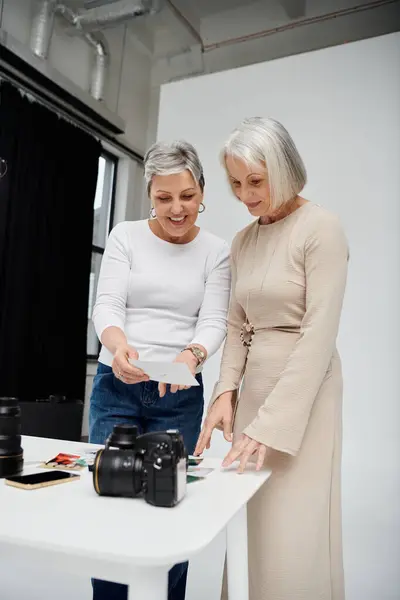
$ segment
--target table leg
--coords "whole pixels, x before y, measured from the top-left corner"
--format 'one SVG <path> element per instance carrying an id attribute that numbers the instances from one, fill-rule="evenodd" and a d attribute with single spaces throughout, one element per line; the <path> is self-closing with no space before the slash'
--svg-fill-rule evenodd
<path id="1" fill-rule="evenodd" d="M 227 526 L 227 573 L 228 595 L 229 600 L 249 600 L 248 567 L 248 549 L 247 526 L 247 506 L 245 505 L 235 516 Z"/>
<path id="2" fill-rule="evenodd" d="M 168 596 L 168 577 L 169 567 L 157 567 L 153 568 L 149 567 L 143 567 L 134 571 L 131 582 L 128 585 L 128 600 L 167 600 Z"/>

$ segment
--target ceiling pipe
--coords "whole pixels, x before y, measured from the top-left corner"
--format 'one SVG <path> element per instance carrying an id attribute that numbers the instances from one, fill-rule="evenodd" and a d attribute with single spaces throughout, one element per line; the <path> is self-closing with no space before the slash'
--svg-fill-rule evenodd
<path id="1" fill-rule="evenodd" d="M 60 15 L 67 21 L 72 28 L 82 36 L 94 51 L 95 61 L 91 74 L 91 80 L 89 90 L 91 95 L 98 101 L 103 100 L 108 64 L 109 53 L 105 38 L 97 31 L 90 31 L 90 29 L 98 29 L 110 25 L 115 25 L 139 16 L 152 15 L 161 10 L 162 0 L 143 0 L 135 2 L 123 0 L 112 5 L 80 12 L 75 12 L 64 4 L 55 0 L 40 0 L 37 4 L 35 13 L 33 17 L 31 30 L 30 47 L 33 54 L 42 59 L 47 59 L 54 26 L 55 15 Z"/>
<path id="2" fill-rule="evenodd" d="M 109 26 L 113 26 L 132 18 L 143 16 L 150 13 L 152 3 L 139 0 L 120 0 L 111 4 L 78 12 L 76 15 L 76 25 L 81 28 L 100 29 Z"/>
<path id="3" fill-rule="evenodd" d="M 93 67 L 91 71 L 91 78 L 89 91 L 93 98 L 99 101 L 103 101 L 109 55 L 108 46 L 105 38 L 100 32 L 86 32 L 82 29 L 81 33 L 89 45 L 94 51 L 95 59 Z M 76 28 L 76 14 L 69 8 L 62 4 L 57 3 L 55 12 L 63 16 L 65 20 Z"/>
<path id="4" fill-rule="evenodd" d="M 43 0 L 40 4 L 36 4 L 31 27 L 30 47 L 32 52 L 40 58 L 45 59 L 47 58 L 54 24 L 54 20 L 56 3 L 55 0 Z"/>

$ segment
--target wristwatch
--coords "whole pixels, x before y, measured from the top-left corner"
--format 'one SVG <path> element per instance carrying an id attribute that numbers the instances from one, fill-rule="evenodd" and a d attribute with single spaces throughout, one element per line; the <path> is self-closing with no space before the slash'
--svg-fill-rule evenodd
<path id="1" fill-rule="evenodd" d="M 190 346 L 185 348 L 181 351 L 185 351 L 189 350 L 194 355 L 198 362 L 198 366 L 199 366 L 205 361 L 206 357 L 206 356 L 205 352 L 198 347 L 196 346 Z"/>

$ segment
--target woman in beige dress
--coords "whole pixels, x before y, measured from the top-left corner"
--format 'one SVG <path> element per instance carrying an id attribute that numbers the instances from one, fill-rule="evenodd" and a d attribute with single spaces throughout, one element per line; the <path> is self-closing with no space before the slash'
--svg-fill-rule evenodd
<path id="1" fill-rule="evenodd" d="M 223 164 L 234 193 L 256 219 L 236 235 L 232 245 L 232 289 L 228 332 L 222 360 L 220 375 L 195 452 L 200 455 L 209 446 L 213 428 L 223 429 L 226 440 L 234 442 L 222 465 L 239 461 L 238 471 L 242 473 L 248 460 L 256 461 L 258 470 L 264 464 L 272 470 L 272 476 L 248 505 L 250 600 L 344 600 L 341 530 L 341 500 L 342 372 L 336 342 L 347 275 L 348 245 L 338 218 L 323 208 L 299 196 L 306 182 L 306 170 L 292 139 L 281 123 L 265 118 L 246 119 L 232 134 L 223 148 Z"/>

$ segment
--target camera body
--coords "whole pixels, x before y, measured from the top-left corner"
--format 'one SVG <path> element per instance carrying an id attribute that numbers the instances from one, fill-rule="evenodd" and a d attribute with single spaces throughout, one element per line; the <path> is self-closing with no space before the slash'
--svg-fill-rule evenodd
<path id="1" fill-rule="evenodd" d="M 181 501 L 186 492 L 187 454 L 181 434 L 176 430 L 169 430 L 138 435 L 136 426 L 126 425 L 116 425 L 106 443 L 105 448 L 97 452 L 93 467 L 93 485 L 98 495 L 133 497 L 143 497 L 148 504 L 161 507 L 173 507 Z"/>

